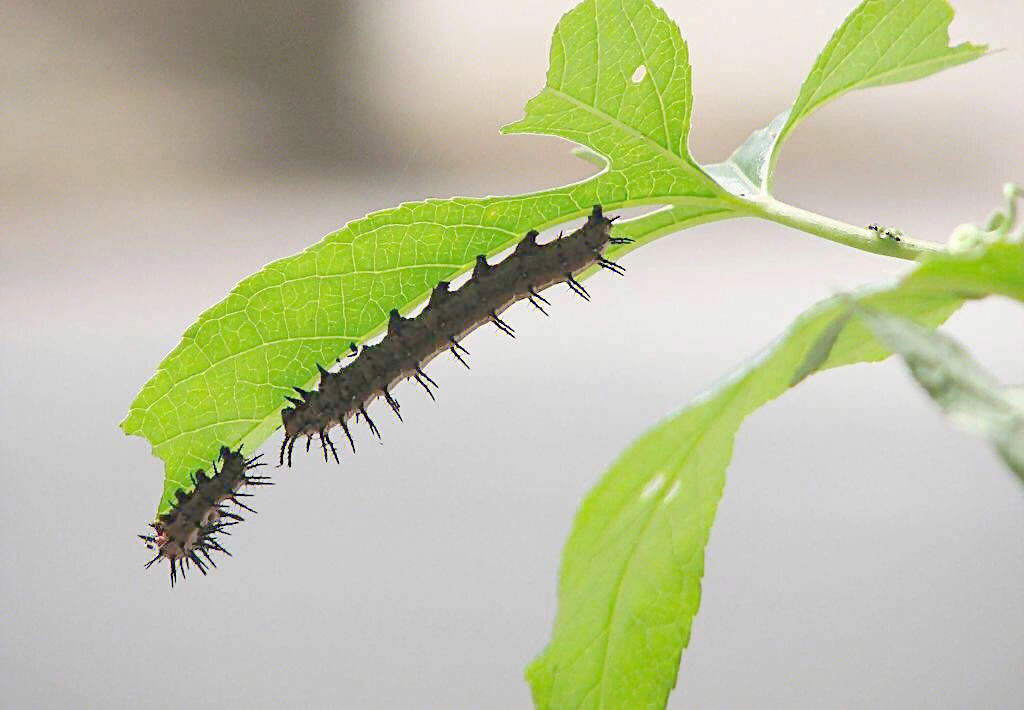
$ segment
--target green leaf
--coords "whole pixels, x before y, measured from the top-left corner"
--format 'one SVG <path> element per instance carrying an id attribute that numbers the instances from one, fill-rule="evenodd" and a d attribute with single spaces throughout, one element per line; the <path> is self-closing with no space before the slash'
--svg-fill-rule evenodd
<path id="1" fill-rule="evenodd" d="M 847 318 L 851 299 L 876 311 L 897 314 L 933 328 L 946 319 L 965 300 L 994 293 L 1024 295 L 1024 246 L 1004 244 L 970 254 L 934 256 L 896 285 L 883 289 L 829 299 L 804 313 L 781 339 L 748 365 L 633 443 L 585 498 L 564 551 L 559 586 L 559 605 L 551 643 L 526 671 L 538 708 L 663 707 L 675 682 L 680 655 L 689 638 L 692 619 L 699 605 L 704 549 L 724 482 L 736 431 L 746 416 L 788 389 L 809 359 L 824 367 L 884 359 L 890 353 L 860 321 Z M 822 337 L 832 344 L 823 358 Z M 837 336 L 831 336 L 837 321 L 843 321 Z"/>
<path id="2" fill-rule="evenodd" d="M 978 364 L 962 346 L 951 338 L 937 331 L 922 327 L 905 318 L 862 308 L 857 311 L 859 319 L 865 322 L 875 337 L 903 357 L 914 377 L 957 426 L 965 430 L 987 436 L 991 440 L 1010 468 L 1024 481 L 1024 405 L 1013 391 L 1004 387 Z"/>
<path id="3" fill-rule="evenodd" d="M 638 189 L 645 194 L 675 198 L 681 195 L 715 200 L 721 193 L 690 156 L 687 145 L 692 100 L 691 77 L 687 47 L 677 27 L 658 6 L 645 0 L 586 0 L 562 18 L 554 32 L 546 85 L 526 106 L 526 117 L 501 129 L 506 133 L 538 133 L 560 136 L 583 145 L 608 158 L 612 169 L 629 170 L 631 184 L 639 182 Z"/>
<path id="4" fill-rule="evenodd" d="M 950 47 L 948 29 L 954 14 L 952 7 L 944 0 L 865 0 L 846 20 L 829 41 L 802 86 L 782 135 L 786 135 L 793 126 L 825 103 L 851 90 L 888 85 L 919 79 L 947 68 L 978 58 L 987 52 L 987 46 L 965 43 Z"/>
<path id="5" fill-rule="evenodd" d="M 653 214 L 617 224 L 617 232 L 636 238 L 639 244 L 674 230 L 736 215 L 721 189 L 697 168 L 686 148 L 692 97 L 686 47 L 675 25 L 646 0 L 587 0 L 564 17 L 555 32 L 547 87 L 528 104 L 525 118 L 505 131 L 544 133 L 567 138 L 602 156 L 609 165 L 590 180 L 538 193 L 511 197 L 459 198 L 408 203 L 352 222 L 299 254 L 273 262 L 240 283 L 225 299 L 202 314 L 136 397 L 122 427 L 126 433 L 145 436 L 165 465 L 165 486 L 158 513 L 169 509 L 177 489 L 190 490 L 189 473 L 210 466 L 221 446 L 258 448 L 280 423 L 279 413 L 294 386 L 308 388 L 318 380 L 316 364 L 331 365 L 349 346 L 379 334 L 392 307 L 407 310 L 425 299 L 433 285 L 469 269 L 477 254 L 494 254 L 512 245 L 530 229 L 540 230 L 586 215 L 598 202 L 607 209 L 634 204 L 672 205 Z M 641 82 L 633 82 L 634 71 L 642 62 L 647 70 Z"/>
<path id="6" fill-rule="evenodd" d="M 849 15 L 824 48 L 805 81 L 793 106 L 775 117 L 766 127 L 753 132 L 726 162 L 707 167 L 707 171 L 724 187 L 737 196 L 768 194 L 779 145 L 797 124 L 821 106 L 849 91 L 910 81 L 925 77 L 946 68 L 976 59 L 987 52 L 987 46 L 965 43 L 949 47 L 948 27 L 953 17 L 953 10 L 945 0 L 865 0 Z"/>

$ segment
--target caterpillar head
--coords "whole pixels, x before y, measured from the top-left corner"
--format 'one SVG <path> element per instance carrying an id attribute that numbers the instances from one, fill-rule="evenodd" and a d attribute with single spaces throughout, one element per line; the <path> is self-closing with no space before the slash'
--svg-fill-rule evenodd
<path id="1" fill-rule="evenodd" d="M 211 557 L 211 551 L 228 553 L 220 544 L 218 535 L 226 532 L 225 528 L 242 521 L 242 517 L 226 507 L 230 502 L 245 510 L 253 510 L 239 500 L 242 486 L 270 485 L 267 477 L 250 473 L 251 469 L 264 465 L 258 462 L 260 455 L 246 460 L 240 450 L 235 451 L 223 446 L 220 451 L 221 468 L 213 467 L 214 475 L 209 477 L 201 468 L 191 476 L 192 489 L 186 493 L 182 488 L 176 492 L 174 504 L 151 524 L 153 535 L 139 535 L 149 549 L 156 551 L 156 555 L 146 564 L 147 569 L 162 558 L 169 560 L 172 587 L 179 574 L 185 577 L 185 571 L 193 565 L 205 575 L 210 566 L 216 566 Z"/>

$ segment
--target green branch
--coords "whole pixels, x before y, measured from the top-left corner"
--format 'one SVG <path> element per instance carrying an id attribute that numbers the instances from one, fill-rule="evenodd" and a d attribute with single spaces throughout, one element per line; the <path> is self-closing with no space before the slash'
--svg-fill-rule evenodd
<path id="1" fill-rule="evenodd" d="M 799 208 L 768 197 L 750 202 L 752 215 L 781 224 L 866 252 L 908 260 L 918 260 L 922 255 L 943 252 L 946 248 L 933 243 L 908 239 L 902 236 L 897 239 L 889 238 L 869 229 L 852 225 Z"/>

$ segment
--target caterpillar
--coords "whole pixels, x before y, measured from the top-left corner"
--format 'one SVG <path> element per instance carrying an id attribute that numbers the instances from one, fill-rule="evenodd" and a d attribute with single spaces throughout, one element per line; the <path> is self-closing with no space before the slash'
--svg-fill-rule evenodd
<path id="1" fill-rule="evenodd" d="M 404 318 L 395 310 L 391 310 L 385 337 L 377 344 L 360 348 L 350 345 L 354 360 L 337 372 L 329 372 L 318 364 L 321 379 L 317 390 L 309 392 L 296 388 L 302 399 L 287 397 L 292 406 L 281 411 L 285 437 L 280 450 L 280 465 L 291 465 L 294 442 L 305 435 L 307 451 L 314 435 L 319 437 L 326 461 L 329 451 L 340 461 L 327 430 L 340 425 L 354 452 L 355 448 L 347 421 L 361 416 L 378 439 L 381 434 L 366 411 L 371 402 L 382 396 L 400 420 L 400 408 L 389 389 L 402 379 L 413 378 L 434 398 L 431 386 L 437 386 L 422 367 L 447 348 L 466 368 L 468 351 L 457 340 L 486 322 L 493 322 L 501 331 L 515 338 L 513 328 L 498 316 L 513 303 L 525 299 L 546 315 L 543 304 L 551 305 L 539 292 L 550 286 L 564 281 L 574 293 L 589 301 L 590 295 L 574 276 L 595 264 L 620 275 L 625 272 L 622 266 L 601 256 L 608 244 L 625 244 L 634 240 L 610 236 L 611 226 L 616 218 L 604 218 L 600 205 L 595 205 L 586 223 L 571 234 L 541 245 L 537 241 L 538 231 L 530 230 L 507 258 L 491 266 L 484 255 L 478 255 L 470 280 L 453 292 L 443 280 L 433 290 L 425 308 L 415 318 Z M 256 512 L 239 499 L 252 495 L 239 490 L 244 486 L 272 485 L 269 477 L 251 474 L 251 470 L 264 465 L 261 455 L 249 458 L 225 446 L 219 452 L 220 468 L 213 462 L 211 477 L 201 468 L 191 475 L 192 491 L 177 490 L 173 507 L 150 524 L 154 534 L 138 536 L 157 554 L 144 565 L 147 569 L 164 557 L 169 561 L 171 587 L 194 565 L 204 576 L 215 565 L 211 552 L 230 555 L 219 539 L 245 518 L 227 508 L 228 501 L 249 512 Z"/>
<path id="2" fill-rule="evenodd" d="M 515 330 L 498 315 L 515 302 L 525 299 L 546 315 L 543 304 L 551 305 L 539 292 L 553 284 L 565 282 L 575 294 L 590 301 L 588 291 L 573 277 L 594 264 L 618 274 L 625 273 L 622 266 L 601 256 L 607 245 L 629 243 L 632 239 L 610 236 L 613 219 L 604 218 L 601 206 L 596 204 L 585 224 L 571 234 L 544 244 L 537 243 L 538 231 L 530 230 L 507 258 L 492 266 L 483 254 L 478 256 L 470 279 L 454 292 L 447 281 L 438 282 L 422 311 L 413 318 L 403 318 L 397 310 L 390 311 L 386 334 L 379 343 L 361 348 L 349 345 L 354 359 L 336 373 L 317 365 L 320 377 L 318 389 L 310 391 L 294 388 L 301 398 L 285 397 L 292 404 L 281 412 L 284 435 L 279 454 L 279 465 L 290 464 L 296 440 L 305 436 L 307 452 L 314 436 L 318 436 L 326 462 L 329 451 L 337 463 L 338 454 L 328 430 L 340 426 L 354 453 L 355 447 L 348 425 L 349 419 L 363 417 L 372 434 L 380 438 L 379 430 L 367 412 L 368 405 L 381 396 L 401 421 L 400 407 L 389 389 L 404 379 L 414 379 L 433 400 L 436 384 L 422 368 L 445 349 L 468 368 L 463 355 L 469 355 L 458 339 L 488 321 L 513 338 Z"/>
<path id="3" fill-rule="evenodd" d="M 209 477 L 202 468 L 191 475 L 192 490 L 187 493 L 180 489 L 176 492 L 176 501 L 171 510 L 157 517 L 156 521 L 150 524 L 154 531 L 153 535 L 139 535 L 149 549 L 156 549 L 156 556 L 144 565 L 147 569 L 162 558 L 169 559 L 171 587 L 175 585 L 178 575 L 185 579 L 185 570 L 193 565 L 205 576 L 209 566 L 216 567 L 210 552 L 218 552 L 231 556 L 219 541 L 219 535 L 229 535 L 227 528 L 245 520 L 242 516 L 226 507 L 226 502 L 232 502 L 242 509 L 255 513 L 255 511 L 238 499 L 252 495 L 239 490 L 244 486 L 272 485 L 269 477 L 248 473 L 253 469 L 266 465 L 259 461 L 262 455 L 249 458 L 243 457 L 240 446 L 235 452 L 223 446 L 219 453 L 220 470 L 213 461 L 213 475 Z"/>

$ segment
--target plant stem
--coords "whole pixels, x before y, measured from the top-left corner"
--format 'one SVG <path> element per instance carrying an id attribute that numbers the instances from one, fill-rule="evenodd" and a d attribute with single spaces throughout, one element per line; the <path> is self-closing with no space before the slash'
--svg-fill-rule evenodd
<path id="1" fill-rule="evenodd" d="M 881 236 L 875 232 L 862 227 L 858 227 L 781 202 L 770 197 L 760 197 L 752 199 L 733 199 L 741 209 L 750 215 L 776 222 L 848 246 L 867 252 L 915 261 L 925 254 L 943 252 L 944 248 L 933 243 L 918 241 L 901 237 L 899 241 Z"/>

